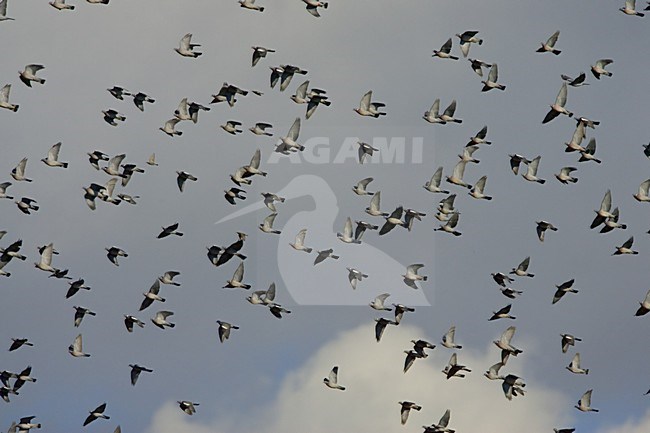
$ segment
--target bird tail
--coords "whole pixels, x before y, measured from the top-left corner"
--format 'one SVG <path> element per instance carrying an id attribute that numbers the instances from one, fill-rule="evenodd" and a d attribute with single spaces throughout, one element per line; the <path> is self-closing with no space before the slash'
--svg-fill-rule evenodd
<path id="1" fill-rule="evenodd" d="M 63 168 L 67 168 L 68 167 L 68 163 L 67 162 L 63 162 L 65 163 L 62 163 Z"/>
<path id="2" fill-rule="evenodd" d="M 538 179 L 537 182 L 541 184 L 543 184 L 547 181 L 543 179 L 542 179 Z"/>
<path id="3" fill-rule="evenodd" d="M 427 281 L 428 277 L 429 276 L 423 276 L 422 280 L 423 278 L 423 281 Z"/>
<path id="4" fill-rule="evenodd" d="M 462 123 L 462 120 L 460 119 L 454 119 L 453 122 L 461 124 L 459 123 Z"/>
<path id="5" fill-rule="evenodd" d="M 456 56 L 449 56 L 450 59 L 454 60 L 458 60 L 460 59 Z"/>
<path id="6" fill-rule="evenodd" d="M 264 7 L 260 7 L 259 10 L 261 12 L 265 11 L 264 10 Z"/>
<path id="7" fill-rule="evenodd" d="M 478 42 L 479 45 L 482 45 L 483 41 L 483 39 L 479 39 Z"/>
<path id="8" fill-rule="evenodd" d="M 555 55 L 559 55 L 561 52 L 561 50 L 554 50 L 551 52 Z"/>
<path id="9" fill-rule="evenodd" d="M 338 259 L 341 257 L 337 255 L 331 255 L 329 256 L 333 259 Z"/>
<path id="10" fill-rule="evenodd" d="M 18 111 L 19 105 L 15 105 L 13 108 L 13 111 L 16 112 Z"/>
<path id="11" fill-rule="evenodd" d="M 174 323 L 170 323 L 169 326 L 170 328 L 174 328 L 176 325 Z"/>
<path id="12" fill-rule="evenodd" d="M 304 248 L 304 250 L 306 253 L 310 253 L 314 250 L 311 248 L 306 248 L 308 247 Z"/>
<path id="13" fill-rule="evenodd" d="M 175 131 L 175 135 L 181 136 L 183 133 L 182 131 Z"/>
<path id="14" fill-rule="evenodd" d="M 585 374 L 588 375 L 589 373 L 589 369 L 585 369 Z"/>

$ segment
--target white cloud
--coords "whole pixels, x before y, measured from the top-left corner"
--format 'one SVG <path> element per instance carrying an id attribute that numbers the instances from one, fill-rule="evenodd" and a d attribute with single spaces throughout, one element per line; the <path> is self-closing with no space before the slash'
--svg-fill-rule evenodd
<path id="1" fill-rule="evenodd" d="M 620 426 L 616 427 L 610 427 L 600 430 L 600 433 L 645 433 L 650 431 L 650 410 L 648 410 L 642 418 L 638 420 L 629 420 L 624 424 Z"/>
<path id="2" fill-rule="evenodd" d="M 541 383 L 527 382 L 527 395 L 510 401 L 504 398 L 499 381 L 489 381 L 482 376 L 483 372 L 498 359 L 498 349 L 490 347 L 483 354 L 463 349 L 458 352 L 458 360 L 473 370 L 465 379 L 453 378 L 447 381 L 441 371 L 451 355 L 451 351 L 438 347 L 425 359 L 418 360 L 405 375 L 402 371 L 405 356 L 403 351 L 410 348 L 410 340 L 424 335 L 423 330 L 403 324 L 398 327 L 388 327 L 380 344 L 374 341 L 372 324 L 368 324 L 341 334 L 321 347 L 311 358 L 281 381 L 275 401 L 262 408 L 245 408 L 226 419 L 213 420 L 211 425 L 195 425 L 196 418 L 207 419 L 211 411 L 204 403 L 192 420 L 169 402 L 156 413 L 148 431 L 152 433 L 174 433 L 191 428 L 195 432 L 241 432 L 245 431 L 295 433 L 307 431 L 315 433 L 336 431 L 375 432 L 405 431 L 399 421 L 399 401 L 406 399 L 422 405 L 422 411 L 412 413 L 407 425 L 412 429 L 437 422 L 447 408 L 452 409 L 450 427 L 460 432 L 479 431 L 486 433 L 499 433 L 504 431 L 549 432 L 554 427 L 567 427 L 571 420 L 572 405 L 568 397 L 546 388 Z M 343 393 L 323 386 L 322 380 L 334 365 L 339 365 L 339 382 L 348 388 Z M 501 373 L 508 372 L 526 377 L 526 361 L 524 353 L 518 358 L 512 358 Z"/>

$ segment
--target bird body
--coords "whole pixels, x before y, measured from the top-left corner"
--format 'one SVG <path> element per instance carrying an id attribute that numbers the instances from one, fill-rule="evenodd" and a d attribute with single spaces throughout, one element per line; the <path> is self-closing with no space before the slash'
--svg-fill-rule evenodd
<path id="1" fill-rule="evenodd" d="M 338 366 L 334 366 L 328 376 L 328 377 L 324 378 L 323 381 L 327 387 L 337 390 L 344 391 L 346 388 L 338 384 Z"/>
<path id="2" fill-rule="evenodd" d="M 44 84 L 46 80 L 42 78 L 37 76 L 36 73 L 41 70 L 44 69 L 44 65 L 34 64 L 29 64 L 25 66 L 24 70 L 19 72 L 19 77 L 22 82 L 28 87 L 32 87 L 31 83 L 34 82 L 41 84 Z"/>
<path id="3" fill-rule="evenodd" d="M 197 58 L 203 53 L 194 51 L 194 48 L 201 46 L 198 44 L 192 44 L 191 41 L 193 35 L 190 33 L 185 34 L 179 43 L 179 47 L 174 49 L 177 53 L 184 57 Z"/>

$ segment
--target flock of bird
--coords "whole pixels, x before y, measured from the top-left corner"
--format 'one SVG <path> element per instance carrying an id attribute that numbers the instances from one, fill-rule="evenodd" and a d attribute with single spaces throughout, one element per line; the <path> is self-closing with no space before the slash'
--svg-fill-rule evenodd
<path id="1" fill-rule="evenodd" d="M 464 147 L 458 162 L 444 179 L 455 191 L 446 190 L 443 181 L 443 167 L 438 167 L 423 187 L 429 193 L 443 196 L 436 209 L 435 217 L 441 224 L 432 229 L 460 237 L 460 212 L 455 206 L 456 195 L 463 190 L 476 200 L 493 200 L 486 192 L 487 174 L 471 184 L 464 180 L 467 164 L 477 164 L 476 152 L 492 143 L 487 140 L 488 126 L 483 126 Z M 345 244 L 360 245 L 367 231 L 383 237 L 395 229 L 411 231 L 416 220 L 422 222 L 427 213 L 398 206 L 390 213 L 381 209 L 381 192 L 367 190 L 375 178 L 367 176 L 351 188 L 357 196 L 370 198 L 365 212 L 371 220 L 355 220 L 348 217 L 337 239 Z M 108 155 L 98 149 L 87 153 L 90 166 L 110 177 L 83 187 L 81 195 L 90 211 L 97 211 L 101 203 L 137 205 L 140 196 L 125 193 L 133 174 L 146 172 L 135 162 L 126 163 L 126 154 Z M 569 89 L 590 85 L 582 71 L 576 78 L 564 75 L 557 95 L 542 123 L 549 123 L 562 116 L 575 119 L 575 130 L 564 151 L 579 153 L 578 162 L 602 163 L 596 156 L 596 141 L 593 137 L 583 146 L 588 129 L 596 129 L 601 122 L 575 115 L 567 108 Z M 517 326 L 507 327 L 494 344 L 500 351 L 500 359 L 483 374 L 487 379 L 499 382 L 507 400 L 527 394 L 526 382 L 512 372 L 501 374 L 501 369 L 509 368 L 509 360 L 524 352 L 512 344 Z M 446 379 L 462 379 L 473 370 L 459 363 L 461 346 L 455 342 L 456 327 L 452 325 L 437 344 L 421 339 L 411 341 L 412 347 L 405 351 L 404 374 L 439 345 L 453 352 L 442 371 Z M 243 252 L 250 227 L 243 227 L 231 244 L 207 246 L 208 261 L 217 268 L 236 257 L 239 261 L 232 276 L 223 287 L 248 291 L 252 285 L 244 282 L 246 257 Z M 456 34 L 462 55 L 481 79 L 487 70 L 481 91 L 506 90 L 506 85 L 499 82 L 498 65 L 468 57 L 472 44 L 483 45 L 478 30 Z M 262 150 L 256 149 L 248 163 L 229 176 L 234 185 L 224 191 L 225 203 L 235 206 L 248 198 L 246 189 L 256 177 L 263 178 L 270 174 L 262 170 Z M 59 253 L 51 242 L 38 247 L 40 257 L 34 266 L 55 279 L 71 280 L 65 298 L 71 298 L 81 290 L 90 291 L 83 277 L 71 278 L 69 269 L 56 268 L 54 259 Z M 388 292 L 369 300 L 374 311 L 391 312 L 393 316 L 375 318 L 374 335 L 378 343 L 389 326 L 399 326 L 406 314 L 415 312 L 415 308 L 397 303 L 387 306 Z M 212 108 L 183 98 L 171 116 L 159 129 L 171 138 L 183 135 L 177 126 L 197 122 L 200 111 L 208 112 Z M 299 84 L 290 99 L 297 104 L 306 106 L 304 122 L 314 116 L 319 104 L 329 108 L 332 104 L 325 90 L 311 86 L 310 79 Z M 626 224 L 619 223 L 620 209 L 613 207 L 611 191 L 607 190 L 590 227 L 603 233 L 627 229 Z M 1 371 L 0 395 L 6 403 L 28 391 L 23 386 L 28 382 L 36 383 L 30 365 L 19 372 Z M 534 278 L 529 271 L 532 257 L 526 257 L 508 273 L 496 272 L 491 276 L 505 297 L 513 300 L 523 293 L 512 286 L 516 278 Z M 142 296 L 137 315 L 152 306 L 165 303 L 163 286 L 178 286 L 179 271 L 165 271 Z M 276 284 L 272 282 L 267 290 L 254 290 L 245 298 L 250 304 L 265 307 L 276 319 L 286 318 L 292 312 L 276 301 Z M 342 258 L 336 252 L 335 242 L 321 250 L 308 245 L 308 228 L 302 228 L 290 245 L 296 251 L 315 255 L 313 265 Z M 286 198 L 272 192 L 262 192 L 262 202 L 270 212 L 257 227 L 264 234 L 280 234 L 274 223 Z M 543 184 L 547 181 L 538 174 L 541 158 L 511 154 L 510 167 L 516 177 L 523 164 L 525 172 L 520 174 L 526 181 Z M 280 136 L 273 151 L 286 155 L 304 151 L 305 147 L 300 141 L 301 117 L 296 117 L 285 136 Z M 461 124 L 463 120 L 455 117 L 457 101 L 453 100 L 440 112 L 441 99 L 436 99 L 422 119 L 436 125 Z M 18 239 L 0 249 L 0 276 L 9 277 L 16 261 L 26 261 L 22 240 Z M 262 98 L 262 91 L 245 89 L 225 82 L 207 105 L 225 103 L 231 107 L 250 93 Z M 270 89 L 288 90 L 294 75 L 307 75 L 309 71 L 294 65 L 271 66 Z M 373 100 L 373 90 L 360 92 L 359 107 L 350 107 L 360 116 L 378 119 L 387 115 L 387 104 Z M 120 104 L 128 97 L 141 112 L 157 100 L 142 92 L 133 92 L 117 85 L 107 90 Z M 45 85 L 44 64 L 27 64 L 19 73 L 19 80 L 29 88 Z M 418 273 L 426 264 L 416 263 L 407 266 L 402 278 L 409 290 L 419 290 L 428 277 Z M 203 54 L 188 32 L 174 49 L 180 56 L 194 60 Z M 37 184 L 46 180 L 28 178 L 28 160 L 25 156 L 9 174 L 17 184 Z M 63 145 L 57 141 L 41 161 L 50 168 L 75 169 L 59 159 Z M 22 416 L 12 423 L 8 433 L 25 432 L 42 427 L 33 416 Z M 612 59 L 596 59 L 590 69 L 594 78 L 612 77 Z M 451 412 L 447 409 L 438 422 L 423 427 L 425 433 L 450 433 Z M 158 310 L 149 320 L 160 329 L 174 328 L 172 310 Z M 460 60 L 454 53 L 453 37 L 432 53 L 435 61 Z M 24 195 L 14 200 L 18 210 L 27 215 L 41 211 L 36 199 Z M 128 118 L 114 107 L 98 111 L 109 126 L 117 127 Z M 550 302 L 557 303 L 568 293 L 578 293 L 574 278 L 558 284 Z M 556 31 L 537 49 L 538 53 L 559 55 L 560 32 Z M 559 182 L 566 185 L 578 182 L 575 166 L 564 166 L 554 175 Z M 240 326 L 222 320 L 216 320 L 219 340 L 224 344 Z M 347 277 L 352 290 L 358 290 L 369 275 L 349 265 Z M 16 113 L 20 106 L 10 98 L 10 82 L 0 90 L 0 107 Z M 358 144 L 358 163 L 362 164 L 372 158 L 379 149 L 361 140 Z M 106 403 L 102 403 L 79 423 L 85 426 L 99 419 L 109 420 Z M 129 254 L 119 246 L 105 246 L 107 259 L 115 266 L 119 266 L 118 258 L 128 260 Z M 411 410 L 420 411 L 424 408 L 415 402 L 399 401 L 400 424 L 406 424 Z M 255 67 L 277 50 L 253 45 L 251 67 Z M 83 348 L 83 338 L 80 332 L 67 349 L 70 355 L 79 358 L 91 357 Z M 199 179 L 187 171 L 177 170 L 176 181 L 180 193 Z M 339 366 L 334 366 L 323 382 L 329 388 L 340 391 L 347 389 L 339 383 Z M 260 121 L 252 124 L 248 130 L 258 136 L 273 137 L 271 123 Z M 591 404 L 592 388 L 580 396 L 575 408 L 584 412 L 598 412 Z M 589 374 L 590 369 L 581 367 L 580 353 L 575 351 L 566 369 L 575 374 Z M 74 306 L 74 327 L 79 329 L 85 316 L 95 316 L 96 312 L 82 306 Z M 511 313 L 513 303 L 494 311 L 488 321 L 515 320 Z M 642 182 L 633 197 L 640 202 L 650 202 L 650 178 Z M 146 322 L 135 315 L 123 314 L 126 332 L 134 332 L 134 325 L 144 329 Z M 544 242 L 547 231 L 559 231 L 551 222 L 539 220 L 535 229 L 540 242 Z M 319 9 L 328 9 L 328 2 L 302 0 L 311 16 L 320 17 Z M 178 221 L 162 228 L 156 237 L 183 236 Z M 228 119 L 221 127 L 229 135 L 243 134 L 242 122 Z M 633 249 L 634 237 L 630 237 L 614 250 L 613 255 L 639 254 Z M 152 368 L 131 363 L 130 380 L 134 387 L 142 372 L 153 373 Z M 15 199 L 8 193 L 22 188 L 6 180 L 0 184 L 0 199 Z M 564 354 L 581 339 L 569 334 L 561 334 L 561 349 Z M 200 403 L 179 399 L 178 406 L 185 414 L 194 415 Z M 650 294 L 649 290 L 634 314 L 641 317 L 650 311 Z M 14 337 L 9 352 L 34 345 L 29 339 Z M 634 0 L 627 0 L 621 10 L 624 14 L 643 17 L 644 13 L 636 11 Z M 261 12 L 266 9 L 252 0 L 238 0 L 241 8 Z M 8 0 L 0 0 L 0 21 L 14 20 L 7 15 Z M 75 6 L 59 0 L 49 3 L 58 10 L 74 10 Z M 159 165 L 153 153 L 145 163 L 152 169 Z M 86 0 L 90 3 L 108 4 L 110 0 Z M 574 429 L 555 429 L 556 433 L 571 433 Z M 650 158 L 649 143 L 642 152 Z M 0 230 L 0 240 L 9 233 Z"/>

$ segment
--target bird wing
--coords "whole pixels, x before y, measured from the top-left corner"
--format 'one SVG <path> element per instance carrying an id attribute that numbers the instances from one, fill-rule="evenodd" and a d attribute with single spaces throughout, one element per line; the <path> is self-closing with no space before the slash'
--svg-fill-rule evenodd
<path id="1" fill-rule="evenodd" d="M 156 313 L 156 316 L 163 317 L 161 318 L 165 319 L 169 316 L 173 315 L 174 313 L 170 311 L 160 311 Z"/>
<path id="2" fill-rule="evenodd" d="M 453 177 L 462 180 L 467 162 L 460 160 L 456 165 L 453 170 Z"/>
<path id="3" fill-rule="evenodd" d="M 375 336 L 377 341 L 379 342 L 387 325 L 387 322 L 383 320 L 378 320 L 375 322 L 377 322 L 375 326 Z"/>
<path id="4" fill-rule="evenodd" d="M 531 257 L 527 257 L 519 264 L 518 269 L 519 270 L 526 272 L 529 266 L 530 258 Z"/>
<path id="5" fill-rule="evenodd" d="M 155 281 L 149 289 L 149 291 L 148 292 L 156 295 L 159 293 L 160 287 L 160 283 L 158 279 L 155 280 Z"/>
<path id="6" fill-rule="evenodd" d="M 306 9 L 309 13 L 315 17 L 320 17 L 320 15 L 318 11 L 316 6 L 311 5 L 307 4 Z"/>
<path id="7" fill-rule="evenodd" d="M 370 106 L 370 103 L 372 95 L 372 89 L 365 94 L 364 95 L 361 100 L 359 106 L 360 110 L 368 110 Z"/>
<path id="8" fill-rule="evenodd" d="M 305 99 L 307 94 L 307 89 L 309 85 L 310 82 L 311 81 L 307 80 L 301 84 L 296 90 L 296 96 L 301 99 Z"/>
<path id="9" fill-rule="evenodd" d="M 639 195 L 647 196 L 649 191 L 650 185 L 650 179 L 648 179 L 641 183 L 639 187 Z"/>
<path id="10" fill-rule="evenodd" d="M 187 51 L 191 50 L 190 43 L 191 42 L 192 34 L 191 33 L 187 33 L 180 41 L 180 47 L 179 45 L 180 50 L 187 50 Z"/>
<path id="11" fill-rule="evenodd" d="M 0 91 L 0 101 L 8 102 L 11 86 L 11 84 L 5 84 Z"/>
<path id="12" fill-rule="evenodd" d="M 25 66 L 25 72 L 27 72 L 33 75 L 40 70 L 45 68 L 43 67 L 45 66 L 38 64 L 30 64 Z"/>
<path id="13" fill-rule="evenodd" d="M 42 253 L 41 254 L 40 263 L 46 266 L 50 266 L 52 261 L 53 248 L 53 244 L 51 243 L 44 248 Z"/>
<path id="14" fill-rule="evenodd" d="M 312 116 L 319 104 L 319 100 L 315 98 L 311 98 L 308 102 L 306 111 L 306 115 L 305 118 L 308 119 Z"/>
<path id="15" fill-rule="evenodd" d="M 452 326 L 448 331 L 443 337 L 443 341 L 453 344 L 455 335 L 455 326 Z"/>
<path id="16" fill-rule="evenodd" d="M 560 33 L 560 31 L 558 30 L 549 37 L 546 43 L 549 47 L 553 48 L 557 41 Z"/>
<path id="17" fill-rule="evenodd" d="M 375 211 L 379 212 L 380 210 L 380 191 L 377 191 L 373 196 L 370 202 L 370 210 Z"/>
<path id="18" fill-rule="evenodd" d="M 375 300 L 378 300 L 382 305 L 385 301 L 390 295 L 389 293 L 383 293 L 385 294 L 381 294 L 376 297 Z M 648 295 L 650 298 L 650 291 Z"/>
<path id="19" fill-rule="evenodd" d="M 490 372 L 496 376 L 497 374 L 498 376 L 499 371 L 503 366 L 504 364 L 501 362 L 499 362 L 493 365 L 489 368 L 489 372 Z"/>
<path id="20" fill-rule="evenodd" d="M 242 260 L 239 265 L 235 271 L 232 278 L 233 281 L 240 282 L 243 280 L 244 272 L 244 263 Z"/>
<path id="21" fill-rule="evenodd" d="M 73 343 L 73 347 L 74 351 L 78 352 L 82 352 L 82 334 L 79 334 L 75 339 Z"/>
<path id="22" fill-rule="evenodd" d="M 441 165 L 434 173 L 431 179 L 430 183 L 436 186 L 437 187 L 439 187 L 441 182 L 442 176 L 443 168 Z"/>
<path id="23" fill-rule="evenodd" d="M 300 119 L 298 116 L 295 120 L 288 133 L 288 138 L 289 138 L 295 142 L 298 138 L 300 131 Z"/>
<path id="24" fill-rule="evenodd" d="M 416 274 L 418 270 L 424 267 L 424 265 L 422 264 L 412 264 L 408 266 L 407 267 L 407 273 L 411 273 Z"/>
<path id="25" fill-rule="evenodd" d="M 50 161 L 57 161 L 60 150 L 61 144 L 63 143 L 59 142 L 58 142 L 51 147 L 48 153 L 48 155 L 47 159 Z"/>
<path id="26" fill-rule="evenodd" d="M 580 145 L 583 140 L 585 136 L 585 127 L 583 123 L 579 122 L 576 128 L 572 137 L 571 142 L 577 145 Z"/>
<path id="27" fill-rule="evenodd" d="M 438 118 L 439 116 L 439 109 L 440 101 L 438 97 L 433 103 L 429 111 L 429 116 L 431 116 L 435 118 Z"/>
<path id="28" fill-rule="evenodd" d="M 145 296 L 143 300 L 139 309 L 139 311 L 142 311 L 147 308 L 153 303 L 153 299 L 150 298 Z M 156 316 L 158 316 L 157 314 Z"/>
<path id="29" fill-rule="evenodd" d="M 109 162 L 108 166 L 109 170 L 111 170 L 115 172 L 119 172 L 120 165 L 126 156 L 126 154 L 119 154 L 112 158 Z"/>
<path id="30" fill-rule="evenodd" d="M 541 159 L 541 156 L 538 156 L 532 160 L 528 165 L 527 172 L 528 175 L 532 176 L 536 176 L 539 163 Z"/>
<path id="31" fill-rule="evenodd" d="M 493 63 L 488 75 L 488 81 L 491 82 L 496 83 L 498 79 L 498 67 L 496 63 Z"/>
<path id="32" fill-rule="evenodd" d="M 168 128 L 173 130 L 175 126 L 179 121 L 180 123 L 180 119 L 176 118 L 174 118 L 166 121 L 164 126 L 166 127 L 164 128 Z"/>
<path id="33" fill-rule="evenodd" d="M 571 366 L 575 368 L 580 368 L 580 354 L 578 353 L 576 353 L 573 358 L 571 362 Z"/>
<path id="34" fill-rule="evenodd" d="M 634 237 L 632 235 L 620 248 L 631 249 L 632 246 L 634 241 Z"/>
<path id="35" fill-rule="evenodd" d="M 453 117 L 454 114 L 456 109 L 456 100 L 454 99 L 445 110 L 443 114 L 444 116 Z"/>
<path id="36" fill-rule="evenodd" d="M 343 233 L 345 237 L 351 238 L 352 236 L 353 238 L 353 230 L 352 221 L 350 217 L 348 217 L 345 224 Z"/>
<path id="37" fill-rule="evenodd" d="M 19 177 L 24 177 L 25 167 L 26 169 L 26 164 L 28 160 L 28 158 L 24 157 L 15 168 L 15 174 Z"/>
<path id="38" fill-rule="evenodd" d="M 187 98 L 183 98 L 180 102 L 177 110 L 180 116 L 186 117 L 189 115 L 188 111 L 188 107 Z"/>
<path id="39" fill-rule="evenodd" d="M 450 409 L 447 409 L 443 416 L 441 418 L 438 424 L 439 427 L 446 428 L 449 422 L 450 418 Z"/>
<path id="40" fill-rule="evenodd" d="M 260 149 L 257 149 L 252 157 L 249 165 L 252 168 L 258 169 L 260 165 L 261 153 Z"/>
<path id="41" fill-rule="evenodd" d="M 330 383 L 333 384 L 337 384 L 338 374 L 338 366 L 335 366 L 331 371 L 329 374 L 328 378 Z"/>
<path id="42" fill-rule="evenodd" d="M 516 327 L 512 326 L 509 326 L 504 333 L 501 335 L 500 342 L 507 344 L 505 345 L 509 345 L 512 338 L 513 337 L 516 330 Z"/>
<path id="43" fill-rule="evenodd" d="M 369 177 L 361 180 L 357 183 L 357 187 L 362 187 L 365 191 L 365 189 L 369 183 L 373 181 L 374 179 L 373 177 Z"/>
<path id="44" fill-rule="evenodd" d="M 271 229 L 273 225 L 275 219 L 277 215 L 277 213 L 272 213 L 265 218 L 263 223 L 264 227 Z"/>
<path id="45" fill-rule="evenodd" d="M 487 178 L 488 177 L 484 175 L 475 183 L 474 187 L 476 192 L 480 194 L 483 194 Z"/>
<path id="46" fill-rule="evenodd" d="M 553 109 L 552 109 L 550 110 L 549 110 L 542 122 L 544 124 L 548 123 L 549 122 L 559 116 L 559 112 Z"/>
<path id="47" fill-rule="evenodd" d="M 567 99 L 567 85 L 564 81 L 559 91 L 555 101 L 555 104 L 559 106 L 564 107 L 566 103 Z"/>
<path id="48" fill-rule="evenodd" d="M 130 377 L 132 385 L 135 385 L 137 381 L 140 374 L 141 370 L 137 368 L 132 368 L 130 373 Z"/>
<path id="49" fill-rule="evenodd" d="M 463 57 L 467 57 L 468 56 L 471 44 L 469 42 L 465 42 L 460 44 L 461 51 L 463 55 Z"/>
<path id="50" fill-rule="evenodd" d="M 177 185 L 180 191 L 183 192 L 185 181 L 186 183 L 186 177 L 179 175 L 177 177 Z"/>
<path id="51" fill-rule="evenodd" d="M 294 244 L 298 246 L 303 246 L 304 244 L 305 237 L 307 232 L 307 229 L 301 229 L 296 236 Z"/>
<path id="52" fill-rule="evenodd" d="M 601 202 L 600 211 L 609 212 L 611 208 L 611 192 L 612 191 L 608 190 L 607 191 Z"/>
<path id="53" fill-rule="evenodd" d="M 401 424 L 403 425 L 407 422 L 410 411 L 410 408 L 407 406 L 402 405 L 401 411 L 400 416 L 401 414 Z"/>
<path id="54" fill-rule="evenodd" d="M 452 44 L 452 40 L 450 37 L 442 46 L 440 50 L 442 52 L 448 54 L 451 52 Z"/>

